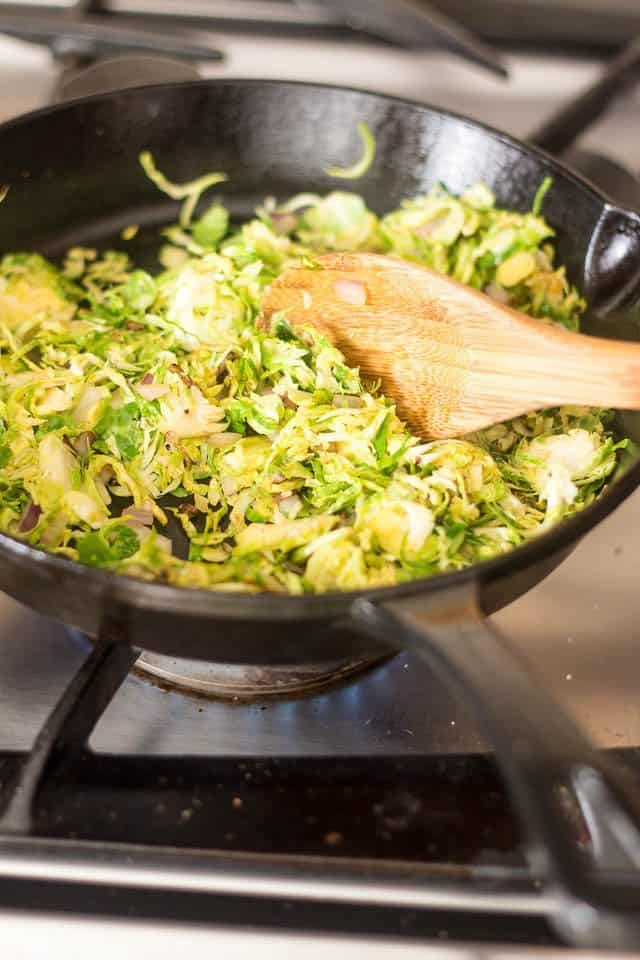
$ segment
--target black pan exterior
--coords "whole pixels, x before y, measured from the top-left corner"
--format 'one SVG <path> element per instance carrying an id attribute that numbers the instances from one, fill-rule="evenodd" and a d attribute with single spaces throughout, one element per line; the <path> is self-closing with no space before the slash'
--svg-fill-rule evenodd
<path id="1" fill-rule="evenodd" d="M 441 181 L 455 193 L 482 179 L 496 192 L 500 205 L 527 210 L 543 177 L 551 175 L 554 181 L 544 211 L 557 230 L 558 257 L 568 266 L 571 279 L 603 306 L 619 308 L 637 299 L 640 229 L 634 215 L 613 209 L 592 187 L 543 154 L 470 120 L 430 108 L 370 93 L 316 85 L 252 81 L 212 81 L 147 88 L 90 98 L 35 113 L 0 127 L 0 180 L 11 188 L 0 210 L 0 251 L 37 250 L 59 257 L 70 245 L 118 245 L 119 230 L 133 222 L 142 225 L 139 255 L 144 257 L 158 236 L 150 229 L 174 219 L 176 210 L 143 175 L 137 160 L 141 150 L 150 149 L 161 169 L 174 180 L 187 180 L 209 170 L 225 170 L 231 178 L 220 192 L 234 216 L 247 216 L 269 193 L 282 198 L 297 192 L 345 188 L 322 172 L 327 165 L 346 162 L 358 149 L 355 124 L 364 119 L 376 136 L 377 152 L 371 171 L 354 186 L 379 213 Z M 234 662 L 293 662 L 382 649 L 376 643 L 340 629 L 327 634 L 327 621 L 346 624 L 357 593 L 300 597 L 185 590 L 116 576 L 54 557 L 0 534 L 0 589 L 50 615 L 95 634 L 107 613 L 123 610 L 129 642 L 162 652 Z M 629 467 L 594 506 L 520 549 L 471 569 L 371 592 L 382 599 L 438 591 L 468 580 L 477 582 L 484 608 L 497 609 L 533 585 L 564 557 L 578 538 L 619 503 L 640 481 L 640 465 L 630 461 Z M 633 312 L 593 316 L 590 328 L 604 335 L 640 338 Z M 624 415 L 620 429 L 640 442 L 638 417 Z"/>

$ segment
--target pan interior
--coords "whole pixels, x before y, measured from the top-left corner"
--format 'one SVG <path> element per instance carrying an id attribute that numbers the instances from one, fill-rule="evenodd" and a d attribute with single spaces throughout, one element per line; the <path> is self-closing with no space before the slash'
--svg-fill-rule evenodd
<path id="1" fill-rule="evenodd" d="M 527 211 L 544 176 L 551 175 L 554 183 L 545 203 L 545 214 L 555 228 L 558 261 L 566 264 L 570 279 L 589 294 L 585 271 L 589 242 L 603 212 L 603 200 L 591 189 L 542 156 L 480 126 L 436 110 L 362 92 L 296 84 L 235 81 L 161 87 L 91 98 L 9 124 L 0 130 L 0 181 L 11 185 L 0 216 L 0 251 L 35 250 L 58 260 L 71 245 L 126 249 L 136 263 L 152 272 L 156 269 L 162 226 L 175 221 L 178 205 L 167 201 L 144 176 L 137 161 L 141 150 L 151 150 L 160 169 L 176 181 L 187 181 L 209 170 L 225 170 L 231 179 L 216 191 L 236 222 L 248 218 L 268 194 L 283 199 L 302 191 L 325 193 L 337 186 L 323 171 L 357 150 L 356 124 L 365 120 L 376 138 L 376 161 L 363 179 L 345 186 L 358 191 L 374 211 L 381 214 L 442 181 L 454 194 L 479 181 L 487 182 L 503 207 Z M 640 313 L 627 311 L 606 316 L 586 315 L 583 330 L 603 336 L 640 340 Z M 640 414 L 617 415 L 616 430 L 640 444 Z M 169 532 L 178 555 L 183 557 L 187 541 L 177 527 Z M 125 244 L 119 234 L 132 223 L 140 226 L 137 236 Z"/>

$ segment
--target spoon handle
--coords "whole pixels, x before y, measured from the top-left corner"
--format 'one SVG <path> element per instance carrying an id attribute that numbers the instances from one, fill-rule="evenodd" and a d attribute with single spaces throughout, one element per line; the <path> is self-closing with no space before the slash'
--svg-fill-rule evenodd
<path id="1" fill-rule="evenodd" d="M 640 344 L 570 333 L 559 328 L 551 327 L 536 331 L 537 348 L 523 354 L 514 350 L 511 341 L 512 379 L 511 398 L 528 402 L 534 407 L 562 404 L 612 407 L 622 409 L 640 409 Z"/>

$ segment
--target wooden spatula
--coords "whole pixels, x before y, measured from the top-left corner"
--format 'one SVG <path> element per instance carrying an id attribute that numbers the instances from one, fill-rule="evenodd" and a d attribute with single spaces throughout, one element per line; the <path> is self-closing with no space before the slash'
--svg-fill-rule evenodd
<path id="1" fill-rule="evenodd" d="M 395 400 L 398 412 L 418 435 L 428 438 L 456 437 L 533 410 L 563 404 L 640 409 L 640 344 L 589 337 L 526 316 L 425 267 L 388 256 L 369 254 L 327 254 L 316 258 L 322 269 L 291 268 L 274 281 L 263 302 L 264 322 L 269 322 L 275 312 L 284 310 L 287 321 L 294 327 L 310 326 L 322 331 L 365 376 L 381 380 L 384 392 Z"/>

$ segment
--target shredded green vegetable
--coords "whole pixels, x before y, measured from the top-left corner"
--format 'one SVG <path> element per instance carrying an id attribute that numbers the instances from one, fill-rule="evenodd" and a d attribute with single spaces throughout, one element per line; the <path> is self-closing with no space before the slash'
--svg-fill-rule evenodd
<path id="1" fill-rule="evenodd" d="M 156 168 L 152 155 L 146 151 L 140 155 L 140 163 L 148 177 L 156 186 L 160 190 L 175 200 L 184 200 L 180 215 L 180 226 L 186 228 L 190 225 L 193 213 L 203 192 L 213 185 L 226 181 L 228 176 L 224 173 L 213 173 L 205 175 L 183 184 L 174 184 Z"/>
<path id="2" fill-rule="evenodd" d="M 552 178 L 548 176 L 544 178 L 536 193 L 532 206 L 532 213 L 536 216 L 540 214 L 545 198 L 552 185 Z"/>
<path id="3" fill-rule="evenodd" d="M 344 168 L 336 166 L 331 166 L 325 169 L 325 173 L 330 176 L 335 178 L 350 179 L 357 179 L 363 176 L 368 171 L 372 164 L 375 156 L 375 140 L 369 128 L 366 123 L 361 122 L 356 126 L 361 139 L 363 148 L 363 153 L 361 159 L 349 167 Z"/>
<path id="4" fill-rule="evenodd" d="M 464 567 L 513 548 L 594 500 L 615 468 L 618 447 L 608 430 L 605 411 L 571 408 L 546 411 L 495 426 L 472 438 L 429 442 L 411 435 L 385 399 L 320 334 L 295 332 L 281 315 L 267 332 L 257 325 L 263 291 L 284 268 L 328 249 L 385 251 L 429 265 L 535 316 L 576 329 L 585 303 L 553 260 L 552 229 L 539 212 L 543 188 L 531 213 L 499 209 L 490 190 L 480 183 L 458 198 L 439 187 L 378 218 L 356 193 L 304 194 L 280 205 L 269 199 L 250 222 L 233 226 L 219 201 L 194 220 L 196 198 L 224 177 L 217 173 L 180 186 L 169 183 L 146 155 L 144 168 L 162 190 L 190 204 L 162 251 L 163 269 L 155 277 L 131 263 L 125 253 L 74 248 L 59 269 L 35 253 L 8 254 L 0 263 L 0 529 L 56 554 L 123 574 L 218 590 L 313 592 L 383 585 Z M 184 532 L 189 559 L 177 557 L 166 532 L 169 520 Z"/>

